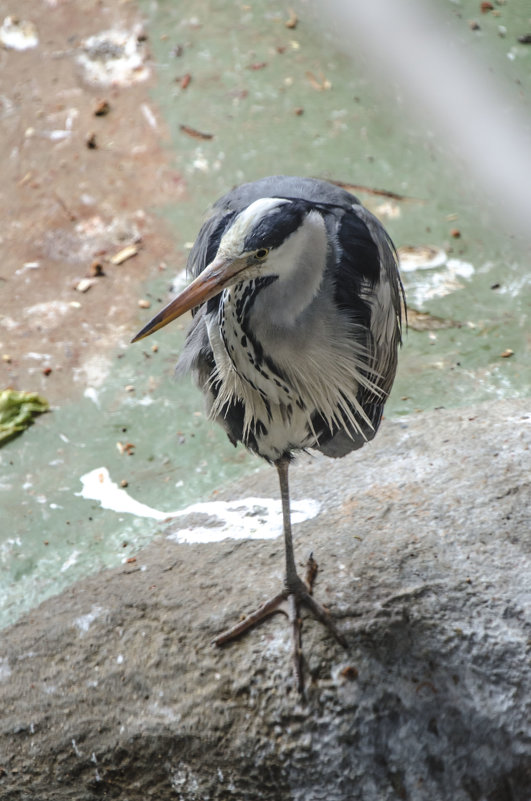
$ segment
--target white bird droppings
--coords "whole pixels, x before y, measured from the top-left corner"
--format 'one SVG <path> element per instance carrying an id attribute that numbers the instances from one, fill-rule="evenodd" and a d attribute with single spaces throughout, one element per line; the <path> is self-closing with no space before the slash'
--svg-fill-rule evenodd
<path id="1" fill-rule="evenodd" d="M 182 510 L 164 512 L 137 501 L 125 490 L 112 481 L 106 467 L 99 467 L 80 477 L 84 489 L 77 495 L 86 499 L 99 501 L 102 507 L 120 513 L 128 513 L 161 521 L 171 518 L 184 517 L 194 513 L 216 519 L 207 525 L 186 528 L 169 535 L 169 539 L 182 543 L 202 543 L 215 542 L 225 539 L 274 539 L 282 533 L 282 517 L 280 501 L 276 499 L 252 497 L 230 501 L 220 501 L 194 504 Z M 297 524 L 317 516 L 320 509 L 320 503 L 312 498 L 292 502 L 292 523 Z"/>
<path id="2" fill-rule="evenodd" d="M 82 43 L 82 48 L 77 60 L 84 70 L 85 78 L 89 83 L 102 86 L 116 85 L 121 86 L 128 86 L 146 80 L 150 74 L 150 70 L 146 63 L 147 51 L 138 31 L 109 30 L 87 38 Z"/>
<path id="3" fill-rule="evenodd" d="M 0 42 L 5 48 L 22 51 L 36 47 L 39 42 L 37 31 L 35 26 L 31 21 L 20 20 L 15 16 L 6 16 L 0 29 Z"/>

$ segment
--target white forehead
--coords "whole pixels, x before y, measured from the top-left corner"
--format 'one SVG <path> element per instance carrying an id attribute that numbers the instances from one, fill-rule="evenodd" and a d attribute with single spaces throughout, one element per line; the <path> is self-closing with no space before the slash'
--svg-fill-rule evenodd
<path id="1" fill-rule="evenodd" d="M 285 199 L 267 197 L 269 198 L 260 198 L 252 203 L 237 216 L 228 231 L 224 234 L 220 243 L 220 248 L 226 249 L 241 248 L 246 238 L 261 220 L 273 211 L 280 206 L 290 202 L 291 201 Z"/>

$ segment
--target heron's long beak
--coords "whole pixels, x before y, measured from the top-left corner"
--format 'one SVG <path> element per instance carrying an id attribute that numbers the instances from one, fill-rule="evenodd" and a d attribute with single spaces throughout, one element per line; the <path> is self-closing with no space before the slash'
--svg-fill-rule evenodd
<path id="1" fill-rule="evenodd" d="M 191 309 L 203 303 L 220 293 L 224 288 L 232 283 L 235 276 L 247 267 L 247 259 L 231 259 L 218 256 L 195 278 L 193 282 L 148 322 L 136 335 L 131 341 L 133 343 L 150 335 Z"/>

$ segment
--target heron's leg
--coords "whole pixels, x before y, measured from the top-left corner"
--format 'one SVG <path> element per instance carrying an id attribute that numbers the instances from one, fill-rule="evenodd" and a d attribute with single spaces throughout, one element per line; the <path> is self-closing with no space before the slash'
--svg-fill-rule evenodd
<path id="1" fill-rule="evenodd" d="M 298 574 L 295 561 L 292 534 L 288 473 L 290 460 L 286 458 L 281 458 L 275 463 L 278 472 L 282 505 L 286 568 L 285 585 L 288 603 L 288 615 L 292 628 L 292 654 L 294 669 L 299 691 L 303 690 L 302 654 L 301 641 L 301 621 L 299 610 L 301 604 L 305 605 L 320 622 L 327 627 L 339 642 L 346 648 L 346 640 L 338 630 L 329 614 L 322 605 L 315 601 L 311 595 L 312 587 L 305 584 Z"/>
<path id="2" fill-rule="evenodd" d="M 295 592 L 300 588 L 301 580 L 298 575 L 295 562 L 292 533 L 288 474 L 289 466 L 289 460 L 286 456 L 274 462 L 278 472 L 282 507 L 286 571 L 285 581 L 286 589 Z"/>
<path id="3" fill-rule="evenodd" d="M 269 616 L 277 612 L 282 612 L 289 617 L 292 635 L 292 657 L 295 676 L 299 693 L 304 690 L 302 659 L 300 606 L 304 604 L 318 620 L 328 628 L 341 645 L 346 646 L 346 641 L 335 625 L 327 610 L 312 597 L 311 590 L 298 575 L 295 561 L 291 525 L 290 503 L 288 478 L 289 458 L 281 458 L 275 464 L 278 471 L 282 504 L 286 570 L 283 590 L 237 624 L 214 639 L 213 644 L 220 646 L 239 636 Z"/>

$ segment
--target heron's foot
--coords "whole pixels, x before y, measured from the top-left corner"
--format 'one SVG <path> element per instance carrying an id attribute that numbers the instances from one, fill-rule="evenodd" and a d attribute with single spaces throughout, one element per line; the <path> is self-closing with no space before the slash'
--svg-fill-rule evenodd
<path id="1" fill-rule="evenodd" d="M 306 606 L 315 618 L 329 630 L 343 647 L 347 646 L 346 640 L 337 628 L 328 611 L 313 598 L 305 583 L 296 576 L 296 581 L 292 582 L 280 593 L 265 603 L 244 619 L 214 639 L 213 644 L 221 646 L 243 634 L 273 614 L 280 612 L 285 614 L 288 618 L 290 623 L 292 640 L 292 657 L 294 673 L 298 691 L 302 693 L 304 689 L 303 660 L 301 641 L 302 621 L 300 615 L 300 606 Z"/>

